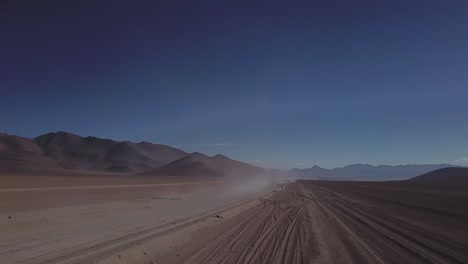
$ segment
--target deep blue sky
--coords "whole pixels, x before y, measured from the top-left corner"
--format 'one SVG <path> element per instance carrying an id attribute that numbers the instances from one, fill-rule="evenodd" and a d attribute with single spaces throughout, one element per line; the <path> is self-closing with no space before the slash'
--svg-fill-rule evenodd
<path id="1" fill-rule="evenodd" d="M 468 1 L 432 0 L 254 1 L 213 0 L 209 1 L 95 1 L 9 0 L 0 2 L 0 131 L 30 137 L 58 130 L 119 140 L 148 141 L 176 146 L 188 151 L 199 151 L 209 154 L 222 153 L 241 160 L 280 168 L 320 166 L 332 167 L 354 163 L 388 164 L 429 163 L 461 163 L 468 154 Z"/>

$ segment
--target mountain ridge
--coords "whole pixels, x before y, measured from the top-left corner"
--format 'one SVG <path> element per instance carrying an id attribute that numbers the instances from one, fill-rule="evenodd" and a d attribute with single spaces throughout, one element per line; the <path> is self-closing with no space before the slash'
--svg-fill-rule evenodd
<path id="1" fill-rule="evenodd" d="M 376 166 L 368 164 L 361 164 L 359 163 L 330 169 L 326 169 L 316 165 L 310 168 L 300 169 L 296 168 L 289 170 L 290 176 L 303 179 L 379 179 L 383 180 L 392 179 L 406 179 L 420 175 L 435 170 L 448 167 L 457 167 L 449 164 L 424 164 L 420 165 L 416 164 L 398 165 L 378 165 Z"/>
<path id="2" fill-rule="evenodd" d="M 188 176 L 192 175 L 199 176 L 215 177 L 234 176 L 249 176 L 261 173 L 265 169 L 239 161 L 230 158 L 220 154 L 215 155 L 211 157 L 197 152 L 193 152 L 187 156 L 155 169 L 141 173 L 144 175 L 173 176 Z"/>
<path id="3" fill-rule="evenodd" d="M 431 184 L 439 186 L 464 187 L 468 186 L 468 168 L 464 167 L 446 167 L 448 168 L 443 168 L 426 173 L 409 179 L 407 180 L 410 182 L 427 184 Z"/>
<path id="4" fill-rule="evenodd" d="M 128 141 L 119 141 L 91 136 L 83 137 L 75 134 L 61 131 L 44 134 L 34 138 L 29 138 L 0 133 L 0 161 L 1 169 L 13 172 L 24 168 L 35 167 L 43 169 L 66 169 L 70 170 L 127 173 L 136 173 L 159 167 L 187 155 L 185 151 L 165 145 L 146 142 L 135 143 Z"/>

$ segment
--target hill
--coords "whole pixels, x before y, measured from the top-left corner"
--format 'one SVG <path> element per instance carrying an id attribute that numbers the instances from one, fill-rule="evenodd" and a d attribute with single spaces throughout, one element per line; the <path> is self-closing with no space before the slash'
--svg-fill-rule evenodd
<path id="1" fill-rule="evenodd" d="M 169 176 L 206 176 L 210 177 L 239 176 L 248 176 L 257 174 L 263 171 L 263 169 L 249 164 L 234 160 L 222 155 L 218 155 L 211 157 L 196 152 L 159 168 L 142 173 L 142 174 L 146 175 Z"/>
<path id="2" fill-rule="evenodd" d="M 451 186 L 458 187 L 456 186 L 464 187 L 468 186 L 468 168 L 458 167 L 450 167 L 446 168 L 435 170 L 413 178 L 409 179 L 409 181 L 422 183 L 429 184 L 436 184 L 442 186 Z"/>

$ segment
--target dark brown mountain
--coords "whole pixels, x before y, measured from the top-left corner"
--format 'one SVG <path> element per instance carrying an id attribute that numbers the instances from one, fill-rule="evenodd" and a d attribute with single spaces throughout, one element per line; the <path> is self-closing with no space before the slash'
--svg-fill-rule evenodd
<path id="1" fill-rule="evenodd" d="M 261 173 L 263 169 L 249 164 L 234 160 L 222 155 L 218 155 L 211 157 L 195 152 L 185 157 L 168 164 L 159 168 L 142 173 L 146 175 L 169 176 L 195 176 L 218 177 L 225 177 L 234 176 L 239 177 L 250 176 Z"/>
<path id="2" fill-rule="evenodd" d="M 426 184 L 434 184 L 438 186 L 464 187 L 468 187 L 468 168 L 464 167 L 451 167 L 435 170 L 430 172 L 410 179 L 408 181 L 421 183 Z"/>
<path id="3" fill-rule="evenodd" d="M 10 173 L 21 172 L 40 167 L 55 167 L 56 163 L 43 155 L 41 148 L 34 143 L 31 139 L 27 138 L 0 133 L 0 173 Z"/>
<path id="4" fill-rule="evenodd" d="M 33 142 L 27 138 L 0 133 L 0 158 L 3 160 L 12 160 L 23 161 L 33 159 L 42 156 L 42 150 Z"/>
<path id="5" fill-rule="evenodd" d="M 88 171 L 101 171 L 131 173 L 135 173 L 157 168 L 187 155 L 184 151 L 168 146 L 146 142 L 134 143 L 127 141 L 122 142 L 94 137 L 82 137 L 74 134 L 63 132 L 49 133 L 33 139 L 3 134 L 0 135 L 0 170 L 13 172 L 22 170 L 25 168 L 41 168 L 77 170 Z"/>

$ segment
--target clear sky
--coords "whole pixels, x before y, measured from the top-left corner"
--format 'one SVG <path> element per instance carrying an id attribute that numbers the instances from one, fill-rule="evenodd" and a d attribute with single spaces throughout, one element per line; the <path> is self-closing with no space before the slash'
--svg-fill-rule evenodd
<path id="1" fill-rule="evenodd" d="M 320 166 L 332 167 L 356 163 L 385 164 L 432 163 L 468 163 L 468 135 L 468 0 L 430 0 L 254 1 L 227 0 L 169 1 L 117 1 L 7 0 L 0 3 L 0 131 L 30 137 L 53 131 L 66 131 L 86 136 L 91 135 L 119 140 L 148 141 L 176 146 L 188 151 L 199 151 L 208 154 L 222 153 L 237 159 L 280 168 Z"/>

